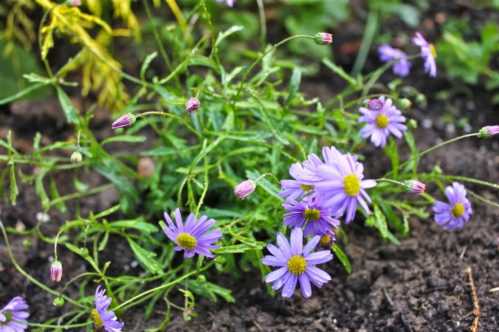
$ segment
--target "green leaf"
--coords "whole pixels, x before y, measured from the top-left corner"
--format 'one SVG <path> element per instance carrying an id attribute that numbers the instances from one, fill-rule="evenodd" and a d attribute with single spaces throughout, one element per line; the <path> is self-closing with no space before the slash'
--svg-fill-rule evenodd
<path id="1" fill-rule="evenodd" d="M 334 63 L 327 59 L 323 59 L 322 61 L 324 65 L 330 69 L 335 73 L 342 78 L 347 82 L 354 88 L 359 88 L 360 86 L 359 81 L 345 72 L 344 69 L 338 66 Z"/>
<path id="2" fill-rule="evenodd" d="M 109 224 L 110 228 L 119 229 L 128 229 L 126 228 L 134 229 L 138 230 L 146 234 L 150 234 L 157 233 L 159 230 L 155 225 L 145 222 L 141 216 L 140 218 L 129 220 L 122 220 L 113 222 Z"/>
<path id="3" fill-rule="evenodd" d="M 19 192 L 16 180 L 15 167 L 14 165 L 11 165 L 10 170 L 10 181 L 9 179 L 10 187 L 10 200 L 12 205 L 16 205 L 16 200 L 19 193 Z"/>
<path id="4" fill-rule="evenodd" d="M 244 29 L 244 26 L 234 25 L 227 30 L 223 32 L 218 35 L 215 43 L 214 48 L 217 48 L 220 43 L 226 38 L 230 36 L 230 35 L 238 32 Z"/>
<path id="5" fill-rule="evenodd" d="M 30 86 L 20 91 L 13 95 L 7 97 L 0 100 L 0 105 L 8 104 L 9 103 L 22 98 L 39 89 L 47 85 L 43 83 L 38 83 Z"/>
<path id="6" fill-rule="evenodd" d="M 252 250 L 260 250 L 264 248 L 266 244 L 254 242 L 256 243 L 255 244 L 250 246 L 251 245 L 245 244 L 240 244 L 225 246 L 218 249 L 214 250 L 217 254 L 240 253 L 244 253 L 244 252 Z"/>
<path id="7" fill-rule="evenodd" d="M 373 228 L 377 229 L 383 239 L 387 240 L 395 244 L 399 244 L 400 243 L 396 237 L 392 234 L 388 227 L 387 222 L 385 216 L 376 204 L 374 207 L 374 213 L 369 216 L 366 220 L 366 225 Z"/>
<path id="8" fill-rule="evenodd" d="M 129 244 L 135 256 L 142 265 L 150 272 L 154 274 L 160 274 L 162 271 L 161 264 L 155 259 L 156 255 L 155 253 L 147 250 L 143 248 L 134 241 L 129 238 L 128 239 Z"/>
<path id="9" fill-rule="evenodd" d="M 101 144 L 103 145 L 115 142 L 135 143 L 140 143 L 146 141 L 146 137 L 144 136 L 124 135 L 116 135 L 103 140 Z"/>
<path id="10" fill-rule="evenodd" d="M 400 162 L 399 161 L 398 147 L 397 146 L 396 140 L 390 138 L 388 144 L 386 145 L 384 150 L 386 154 L 389 158 L 391 163 L 392 168 L 393 176 L 396 177 L 398 176 L 399 166 Z"/>
<path id="11" fill-rule="evenodd" d="M 232 294 L 231 290 L 230 290 L 207 281 L 203 278 L 199 278 L 196 280 L 187 280 L 187 286 L 189 290 L 214 302 L 217 302 L 218 297 L 222 298 L 226 301 L 234 304 L 235 300 Z"/>
<path id="12" fill-rule="evenodd" d="M 350 274 L 352 271 L 352 267 L 349 259 L 345 252 L 342 249 L 336 242 L 331 248 L 331 249 L 342 265 L 347 273 Z"/>
<path id="13" fill-rule="evenodd" d="M 301 81 L 302 73 L 300 68 L 296 67 L 293 70 L 292 74 L 288 88 L 288 95 L 286 103 L 287 103 L 291 102 L 296 95 L 299 90 Z"/>
<path id="14" fill-rule="evenodd" d="M 73 104 L 68 96 L 61 87 L 57 86 L 57 88 L 56 88 L 59 101 L 62 108 L 66 117 L 68 123 L 77 124 L 79 123 L 78 115 L 78 111 Z"/>
<path id="15" fill-rule="evenodd" d="M 145 76 L 146 72 L 150 65 L 152 61 L 156 58 L 158 54 L 157 52 L 153 52 L 146 57 L 141 67 L 140 74 L 141 79 L 145 80 Z"/>

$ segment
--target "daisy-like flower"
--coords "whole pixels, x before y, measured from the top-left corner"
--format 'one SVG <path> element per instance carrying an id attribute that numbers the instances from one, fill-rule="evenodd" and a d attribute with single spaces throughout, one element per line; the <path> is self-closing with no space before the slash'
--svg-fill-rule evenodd
<path id="1" fill-rule="evenodd" d="M 91 312 L 91 317 L 97 330 L 103 330 L 107 332 L 121 332 L 124 326 L 124 323 L 118 320 L 115 314 L 112 310 L 108 310 L 111 303 L 111 299 L 105 294 L 105 290 L 98 286 L 95 293 L 95 308 Z"/>
<path id="2" fill-rule="evenodd" d="M 294 180 L 281 180 L 281 190 L 279 195 L 287 200 L 297 200 L 313 192 L 313 183 L 319 180 L 315 173 L 316 167 L 324 163 L 316 154 L 311 154 L 308 159 L 301 163 L 292 164 L 289 170 L 289 174 L 293 177 Z"/>
<path id="3" fill-rule="evenodd" d="M 459 183 L 455 182 L 450 186 L 446 186 L 445 193 L 449 202 L 447 203 L 439 201 L 436 202 L 433 207 L 433 211 L 435 214 L 435 222 L 447 230 L 454 230 L 463 228 L 466 223 L 468 223 L 473 212 L 470 201 L 467 199 L 465 187 Z"/>
<path id="4" fill-rule="evenodd" d="M 304 228 L 304 235 L 324 235 L 332 229 L 339 227 L 340 223 L 337 219 L 333 218 L 331 209 L 323 206 L 320 200 L 317 196 L 312 196 L 306 198 L 300 202 L 293 201 L 289 201 L 283 204 L 283 206 L 286 210 L 284 217 L 284 223 L 291 227 L 297 227 Z"/>
<path id="5" fill-rule="evenodd" d="M 387 99 L 384 103 L 382 108 L 378 111 L 372 111 L 365 108 L 359 108 L 362 115 L 359 119 L 359 122 L 367 124 L 361 129 L 360 133 L 363 138 L 370 137 L 372 143 L 378 147 L 384 147 L 386 144 L 388 136 L 391 134 L 398 138 L 401 138 L 403 133 L 407 128 L 403 123 L 404 123 L 406 119 L 397 108 L 393 105 L 391 100 Z"/>
<path id="6" fill-rule="evenodd" d="M 384 44 L 378 47 L 378 55 L 381 61 L 384 62 L 395 61 L 393 68 L 393 73 L 401 77 L 404 77 L 408 75 L 410 71 L 411 65 L 406 54 L 402 51 L 398 49 L 394 48 L 387 44 Z"/>
<path id="7" fill-rule="evenodd" d="M 28 311 L 29 307 L 25 300 L 22 297 L 18 296 L 10 300 L 9 303 L 0 310 L 0 332 L 22 332 L 26 330 L 28 326 L 27 319 L 30 316 Z"/>
<path id="8" fill-rule="evenodd" d="M 169 215 L 165 211 L 164 216 L 167 225 L 163 225 L 163 230 L 167 237 L 177 245 L 175 248 L 176 251 L 184 251 L 184 257 L 188 258 L 192 257 L 196 254 L 211 258 L 215 255 L 210 251 L 219 247 L 213 244 L 218 241 L 222 235 L 221 231 L 219 229 L 209 230 L 215 223 L 215 219 L 210 219 L 206 216 L 202 216 L 198 220 L 192 212 L 187 218 L 185 225 L 184 225 L 181 214 L 178 208 L 175 211 L 175 225 Z"/>
<path id="9" fill-rule="evenodd" d="M 320 288 L 327 282 L 331 280 L 330 275 L 324 271 L 316 267 L 316 265 L 326 263 L 334 258 L 329 250 L 325 250 L 313 252 L 320 240 L 320 236 L 315 236 L 303 247 L 303 232 L 301 228 L 296 228 L 291 231 L 290 242 L 280 233 L 277 234 L 277 246 L 270 244 L 266 247 L 272 255 L 265 256 L 262 260 L 263 264 L 270 266 L 277 267 L 277 269 L 267 275 L 265 279 L 266 283 L 272 283 L 272 289 L 277 290 L 282 289 L 282 297 L 288 297 L 292 296 L 298 283 L 302 294 L 306 299 L 312 295 L 311 283 Z"/>
<path id="10" fill-rule="evenodd" d="M 374 187 L 376 184 L 376 180 L 364 180 L 364 167 L 355 157 L 349 154 L 344 155 L 340 153 L 332 146 L 329 151 L 336 151 L 335 155 L 335 159 L 317 167 L 317 175 L 322 179 L 314 184 L 317 193 L 323 201 L 324 206 L 328 206 L 335 212 L 335 216 L 338 217 L 345 215 L 345 222 L 348 223 L 354 219 L 358 203 L 367 213 L 371 213 L 367 204 L 372 202 L 365 189 Z"/>
<path id="11" fill-rule="evenodd" d="M 417 31 L 412 39 L 413 43 L 420 48 L 421 55 L 424 61 L 424 71 L 432 77 L 436 77 L 437 72 L 436 61 L 435 62 L 436 56 L 436 50 L 433 44 L 429 43 L 422 35 L 422 34 Z"/>

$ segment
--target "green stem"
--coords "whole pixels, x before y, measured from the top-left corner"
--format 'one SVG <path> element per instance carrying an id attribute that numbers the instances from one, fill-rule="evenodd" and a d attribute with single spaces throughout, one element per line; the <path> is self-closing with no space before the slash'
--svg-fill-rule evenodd
<path id="1" fill-rule="evenodd" d="M 65 325 L 56 325 L 48 324 L 36 323 L 28 322 L 28 325 L 34 327 L 46 328 L 51 329 L 61 329 L 65 330 L 77 328 L 85 327 L 92 323 L 92 321 L 87 321 L 87 322 L 75 324 Z"/>
<path id="2" fill-rule="evenodd" d="M 473 133 L 467 134 L 460 136 L 459 136 L 443 142 L 427 149 L 423 151 L 419 154 L 419 157 L 421 157 L 435 150 L 452 143 L 462 140 L 467 138 L 474 137 L 478 136 L 480 134 L 477 132 Z"/>

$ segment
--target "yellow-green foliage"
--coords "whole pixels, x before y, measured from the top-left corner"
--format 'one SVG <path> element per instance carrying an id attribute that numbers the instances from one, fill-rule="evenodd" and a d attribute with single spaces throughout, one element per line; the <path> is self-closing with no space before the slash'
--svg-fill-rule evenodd
<path id="1" fill-rule="evenodd" d="M 12 51 L 14 47 L 14 43 L 16 42 L 20 43 L 23 47 L 29 49 L 36 37 L 34 24 L 30 18 L 28 13 L 32 11 L 35 7 L 33 0 L 7 0 L 4 4 L 0 4 L 1 8 L 7 12 L 5 23 L 5 28 L 2 34 L 2 38 L 6 44 L 4 51 L 5 55 L 9 55 Z"/>

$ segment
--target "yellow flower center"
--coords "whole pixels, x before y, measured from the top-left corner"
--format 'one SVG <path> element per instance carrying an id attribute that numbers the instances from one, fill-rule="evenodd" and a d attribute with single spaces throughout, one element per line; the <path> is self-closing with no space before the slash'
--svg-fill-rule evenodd
<path id="1" fill-rule="evenodd" d="M 377 127 L 382 129 L 387 127 L 388 126 L 390 121 L 388 117 L 384 114 L 380 114 L 376 117 L 375 122 Z"/>
<path id="2" fill-rule="evenodd" d="M 313 190 L 313 186 L 311 185 L 307 185 L 303 184 L 299 186 L 301 187 L 300 188 L 305 192 L 307 192 Z"/>
<path id="3" fill-rule="evenodd" d="M 307 221 L 311 221 L 311 220 L 315 221 L 319 220 L 320 216 L 320 211 L 317 209 L 310 209 L 306 208 L 304 212 L 305 218 Z"/>
<path id="4" fill-rule="evenodd" d="M 103 325 L 103 322 L 97 310 L 96 309 L 92 309 L 90 314 L 92 321 L 93 321 L 96 328 L 96 329 L 100 329 Z"/>
<path id="5" fill-rule="evenodd" d="M 304 273 L 306 269 L 307 265 L 307 263 L 303 256 L 299 255 L 294 255 L 289 259 L 287 264 L 288 270 L 288 271 L 297 276 L 298 276 Z"/>
<path id="6" fill-rule="evenodd" d="M 328 235 L 323 235 L 320 240 L 320 245 L 324 247 L 330 246 L 329 245 L 331 242 L 331 237 Z"/>
<path id="7" fill-rule="evenodd" d="M 344 177 L 344 190 L 347 195 L 353 197 L 358 195 L 360 191 L 361 187 L 361 184 L 359 179 L 355 174 L 351 174 Z"/>
<path id="8" fill-rule="evenodd" d="M 436 59 L 437 58 L 437 54 L 435 46 L 433 44 L 429 44 L 429 46 L 430 52 L 433 57 L 434 58 Z"/>
<path id="9" fill-rule="evenodd" d="M 465 208 L 463 204 L 461 203 L 456 203 L 453 208 L 452 211 L 453 216 L 457 218 L 461 217 L 464 213 L 465 212 Z"/>
<path id="10" fill-rule="evenodd" d="M 195 237 L 187 233 L 183 232 L 182 232 L 177 236 L 176 240 L 177 244 L 182 248 L 191 250 L 195 248 L 197 244 L 197 241 Z"/>

